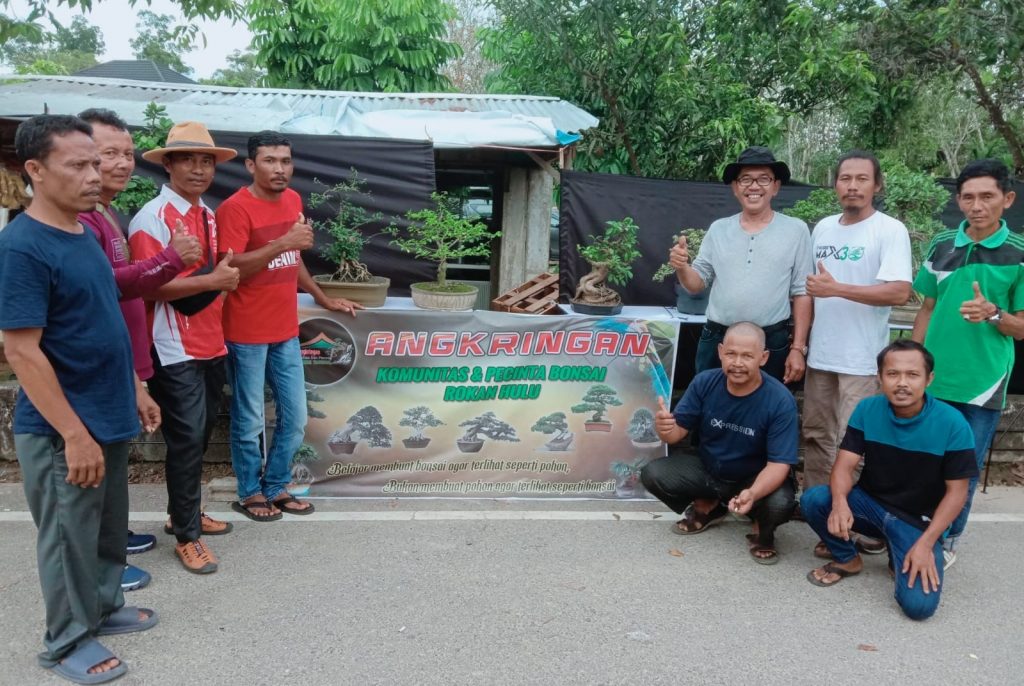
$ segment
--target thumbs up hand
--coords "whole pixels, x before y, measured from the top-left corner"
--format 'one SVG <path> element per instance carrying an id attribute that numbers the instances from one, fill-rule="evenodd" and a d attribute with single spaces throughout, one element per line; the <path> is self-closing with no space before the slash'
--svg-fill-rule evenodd
<path id="1" fill-rule="evenodd" d="M 238 268 L 231 266 L 231 262 L 233 258 L 233 250 L 229 249 L 223 258 L 209 275 L 214 288 L 218 290 L 227 291 L 232 291 L 237 288 L 240 278 L 240 272 Z"/>
<path id="2" fill-rule="evenodd" d="M 170 247 L 175 250 L 186 267 L 189 267 L 198 262 L 202 255 L 202 247 L 198 239 L 194 236 L 188 233 L 181 219 L 178 219 L 175 226 L 170 242 Z"/>
<path id="3" fill-rule="evenodd" d="M 689 257 L 686 236 L 681 234 L 678 238 L 676 243 L 670 248 L 669 265 L 674 269 L 680 269 L 689 264 Z"/>
<path id="4" fill-rule="evenodd" d="M 667 406 L 664 399 L 659 396 L 658 401 L 659 408 L 655 415 L 655 429 L 659 437 L 663 441 L 673 443 L 680 439 L 675 435 L 678 427 L 674 416 Z"/>
<path id="5" fill-rule="evenodd" d="M 306 221 L 304 214 L 300 213 L 299 217 L 282 239 L 288 250 L 304 250 L 312 248 L 314 243 L 314 236 L 312 227 Z"/>
<path id="6" fill-rule="evenodd" d="M 819 260 L 817 263 L 817 274 L 808 275 L 806 282 L 806 291 L 809 296 L 821 298 L 834 297 L 839 295 L 838 288 L 839 284 L 833 276 L 825 267 L 823 261 Z"/>
<path id="7" fill-rule="evenodd" d="M 964 319 L 972 323 L 977 323 L 985 321 L 996 314 L 999 308 L 993 303 L 987 301 L 982 293 L 978 282 L 974 281 L 972 286 L 974 298 L 964 301 L 960 308 L 960 312 Z"/>

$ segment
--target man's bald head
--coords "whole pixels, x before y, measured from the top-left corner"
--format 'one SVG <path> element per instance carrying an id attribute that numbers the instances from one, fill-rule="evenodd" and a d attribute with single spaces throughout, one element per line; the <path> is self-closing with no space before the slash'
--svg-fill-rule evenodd
<path id="1" fill-rule="evenodd" d="M 757 343 L 758 349 L 763 351 L 766 343 L 765 334 L 762 328 L 750 322 L 737 322 L 730 326 L 726 331 L 723 342 L 727 341 L 732 337 L 753 338 Z"/>

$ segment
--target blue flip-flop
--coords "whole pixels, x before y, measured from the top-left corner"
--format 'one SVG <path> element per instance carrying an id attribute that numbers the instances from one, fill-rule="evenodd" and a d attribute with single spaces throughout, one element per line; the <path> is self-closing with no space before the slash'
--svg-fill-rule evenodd
<path id="1" fill-rule="evenodd" d="M 153 609 L 124 606 L 110 614 L 105 621 L 101 624 L 96 632 L 97 636 L 131 633 L 144 631 L 150 629 L 158 623 L 158 615 Z M 146 620 L 139 620 L 139 611 L 150 613 Z"/>
<path id="2" fill-rule="evenodd" d="M 88 639 L 78 643 L 75 649 L 66 658 L 49 668 L 56 674 L 70 681 L 80 684 L 97 684 L 109 682 L 127 673 L 127 665 L 122 661 L 113 669 L 103 672 L 90 674 L 88 670 L 111 659 L 119 659 L 104 646 L 94 639 Z"/>

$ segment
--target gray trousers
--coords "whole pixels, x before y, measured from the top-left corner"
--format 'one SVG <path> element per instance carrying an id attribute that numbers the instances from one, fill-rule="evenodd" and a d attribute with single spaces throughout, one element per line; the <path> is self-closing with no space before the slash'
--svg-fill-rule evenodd
<path id="1" fill-rule="evenodd" d="M 126 560 L 128 509 L 127 441 L 102 446 L 105 460 L 106 476 L 97 488 L 85 488 L 67 483 L 68 468 L 65 458 L 63 439 L 58 436 L 16 434 L 15 439 L 16 454 L 21 467 L 26 498 L 37 529 L 37 553 L 38 571 L 46 612 L 45 651 L 38 656 L 41 666 L 51 667 L 73 649 L 77 643 L 95 631 L 106 616 L 125 605 L 120 583 Z"/>

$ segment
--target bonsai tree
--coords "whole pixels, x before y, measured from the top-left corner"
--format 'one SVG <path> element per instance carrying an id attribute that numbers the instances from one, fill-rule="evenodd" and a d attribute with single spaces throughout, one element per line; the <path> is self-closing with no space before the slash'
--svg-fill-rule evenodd
<path id="1" fill-rule="evenodd" d="M 636 491 L 639 486 L 642 490 L 642 485 L 640 481 L 640 474 L 647 461 L 645 457 L 637 457 L 633 462 L 617 461 L 610 464 L 610 471 L 616 479 L 616 494 L 622 497 L 633 497 L 637 495 Z"/>
<path id="2" fill-rule="evenodd" d="M 314 447 L 307 443 L 303 443 L 293 457 L 291 473 L 293 482 L 297 484 L 307 484 L 312 482 L 313 478 L 313 474 L 307 465 L 320 459 L 319 455 Z"/>
<path id="3" fill-rule="evenodd" d="M 488 257 L 490 253 L 490 240 L 500 236 L 500 232 L 490 232 L 484 223 L 462 217 L 458 200 L 442 192 L 432 194 L 433 206 L 425 209 L 407 212 L 405 216 L 412 222 L 405 232 L 392 224 L 384 230 L 394 237 L 392 243 L 404 252 L 437 264 L 437 277 L 434 282 L 418 283 L 413 285 L 428 291 L 463 293 L 473 291 L 473 286 L 447 281 L 447 270 L 449 262 L 466 257 Z"/>
<path id="4" fill-rule="evenodd" d="M 582 399 L 582 402 L 571 407 L 572 413 L 594 413 L 587 423 L 600 424 L 610 424 L 605 418 L 606 411 L 608 406 L 619 406 L 623 404 L 614 389 L 604 384 L 598 384 L 590 387 Z"/>
<path id="5" fill-rule="evenodd" d="M 491 410 L 476 417 L 466 420 L 459 424 L 460 427 L 466 427 L 464 434 L 457 441 L 468 443 L 482 442 L 481 436 L 500 441 L 519 442 L 515 428 L 498 418 Z"/>
<path id="6" fill-rule="evenodd" d="M 382 417 L 378 409 L 373 406 L 365 406 L 351 416 L 343 427 L 333 432 L 328 440 L 328 444 L 334 453 L 352 453 L 357 443 L 363 440 L 367 441 L 371 447 L 391 447 L 392 433 L 382 422 Z"/>
<path id="7" fill-rule="evenodd" d="M 565 413 L 561 412 L 557 412 L 540 417 L 531 428 L 531 431 L 540 433 L 553 436 L 545 445 L 550 449 L 555 450 L 566 450 L 571 444 L 574 434 L 568 430 L 568 426 Z"/>
<path id="8" fill-rule="evenodd" d="M 706 229 L 701 229 L 690 228 L 684 229 L 679 233 L 672 236 L 673 245 L 681 235 L 685 236 L 687 241 L 687 247 L 689 254 L 695 257 L 699 252 L 703 239 L 706 234 Z M 664 262 L 652 276 L 653 281 L 661 281 L 670 276 L 675 274 L 675 271 L 668 262 Z"/>
<path id="9" fill-rule="evenodd" d="M 309 206 L 314 209 L 323 207 L 334 212 L 329 219 L 311 221 L 313 227 L 331 237 L 331 242 L 321 249 L 321 255 L 337 267 L 336 271 L 326 279 L 332 281 L 362 283 L 370 282 L 374 277 L 360 260 L 363 249 L 372 236 L 365 236 L 362 232 L 366 227 L 383 219 L 381 211 L 372 213 L 352 200 L 359 195 L 368 200 L 372 194 L 365 188 L 366 182 L 353 167 L 348 178 L 322 192 L 310 194 Z"/>
<path id="10" fill-rule="evenodd" d="M 621 296 L 606 285 L 606 281 L 618 285 L 625 285 L 632 277 L 632 263 L 641 256 L 637 246 L 637 235 L 638 227 L 630 217 L 617 221 L 608 221 L 601 235 L 596 237 L 589 246 L 577 246 L 580 254 L 590 265 L 591 271 L 580 279 L 573 302 L 588 305 L 616 305 L 621 303 Z"/>
<path id="11" fill-rule="evenodd" d="M 421 405 L 404 410 L 403 417 L 399 422 L 400 426 L 413 428 L 413 434 L 403 441 L 407 447 L 425 447 L 430 439 L 423 434 L 423 429 L 445 425 L 442 421 L 435 416 L 429 407 Z"/>
<path id="12" fill-rule="evenodd" d="M 635 443 L 661 443 L 658 437 L 654 427 L 654 415 L 648 408 L 639 408 L 633 414 L 626 432 Z"/>
<path id="13" fill-rule="evenodd" d="M 326 399 L 315 391 L 315 386 L 309 383 L 305 383 L 305 391 L 307 410 L 307 417 L 311 419 L 322 419 L 328 417 L 325 413 L 313 407 L 311 403 L 322 403 Z"/>

